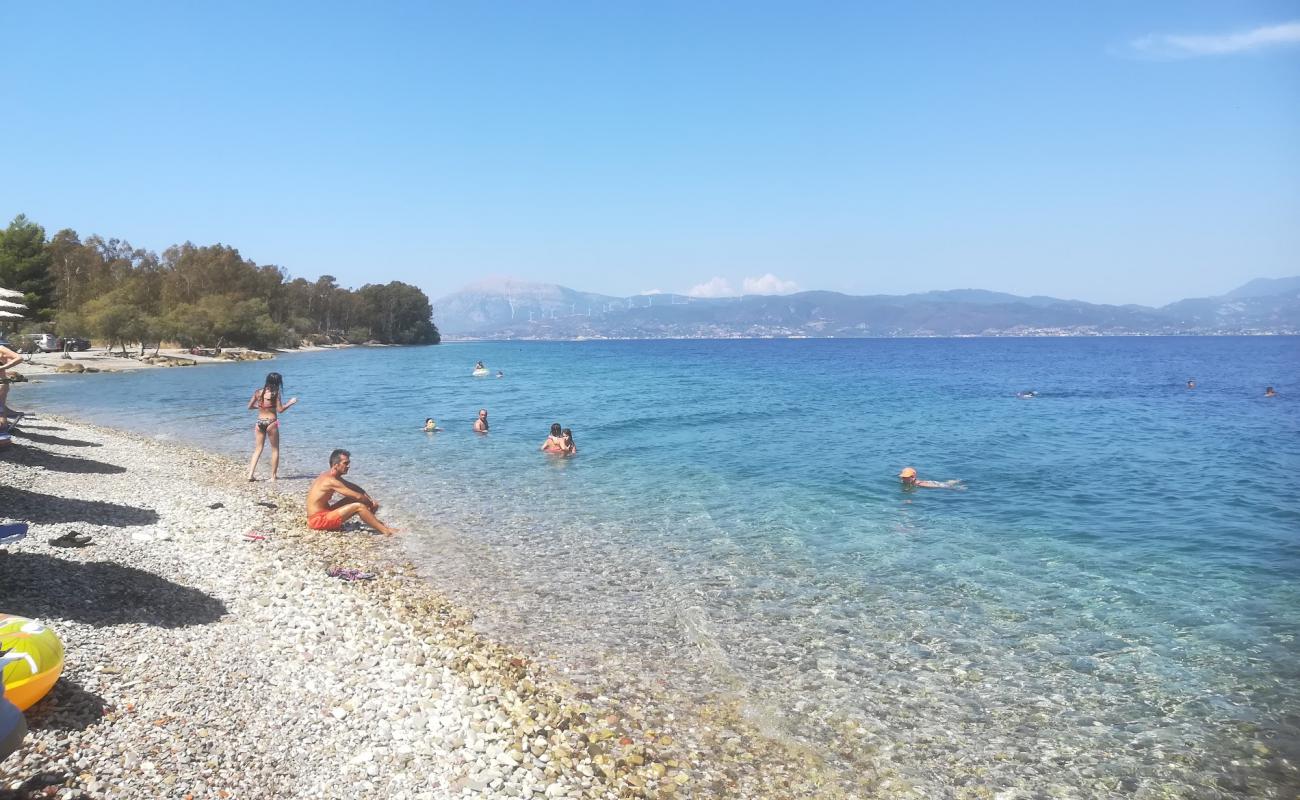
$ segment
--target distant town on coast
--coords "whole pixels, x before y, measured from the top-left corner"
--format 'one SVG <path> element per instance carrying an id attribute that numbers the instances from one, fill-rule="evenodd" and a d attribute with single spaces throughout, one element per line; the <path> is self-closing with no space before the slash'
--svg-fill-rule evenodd
<path id="1" fill-rule="evenodd" d="M 807 291 L 784 295 L 751 295 L 728 298 L 701 298 L 675 294 L 655 294 L 619 297 L 582 292 L 560 286 L 503 279 L 488 280 L 434 301 L 433 316 L 445 339 L 535 339 L 752 338 L 1165 335 L 1280 335 L 1300 333 L 1300 277 L 1253 280 L 1221 296 L 1186 299 L 1160 307 L 1097 304 L 1042 296 L 1025 297 L 975 289 L 936 291 L 915 294 L 854 296 L 830 291 Z"/>

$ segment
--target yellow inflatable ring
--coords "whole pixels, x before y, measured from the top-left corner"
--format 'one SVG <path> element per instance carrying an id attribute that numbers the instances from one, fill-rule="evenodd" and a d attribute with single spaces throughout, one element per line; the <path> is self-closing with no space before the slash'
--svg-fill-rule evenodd
<path id="1" fill-rule="evenodd" d="M 64 647 L 53 630 L 39 621 L 13 615 L 0 614 L 0 661 L 4 661 L 3 680 L 5 698 L 24 711 L 43 697 L 56 682 L 63 668 Z"/>

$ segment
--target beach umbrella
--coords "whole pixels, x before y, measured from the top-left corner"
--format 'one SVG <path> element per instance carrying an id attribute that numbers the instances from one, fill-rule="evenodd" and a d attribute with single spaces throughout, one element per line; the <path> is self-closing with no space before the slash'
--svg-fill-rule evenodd
<path id="1" fill-rule="evenodd" d="M 27 307 L 21 303 L 12 302 L 7 300 L 0 299 L 0 309 L 24 309 Z"/>
<path id="2" fill-rule="evenodd" d="M 21 314 L 0 310 L 0 318 L 22 319 L 23 315 Z"/>
<path id="3" fill-rule="evenodd" d="M 23 297 L 23 293 L 2 287 L 0 287 L 0 298 L 8 297 L 13 298 L 19 298 Z"/>

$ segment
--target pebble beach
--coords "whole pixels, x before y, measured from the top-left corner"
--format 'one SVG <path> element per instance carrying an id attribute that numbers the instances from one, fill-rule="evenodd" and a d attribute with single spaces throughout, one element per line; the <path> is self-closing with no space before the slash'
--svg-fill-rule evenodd
<path id="1" fill-rule="evenodd" d="M 450 603 L 421 580 L 393 541 L 360 528 L 327 535 L 306 530 L 299 497 L 278 494 L 271 483 L 245 483 L 241 464 L 215 455 L 53 416 L 29 417 L 0 458 L 0 522 L 30 522 L 30 535 L 0 554 L 0 611 L 38 619 L 54 627 L 66 647 L 65 671 L 49 695 L 26 712 L 30 731 L 23 747 L 0 764 L 0 797 L 117 798 L 414 798 L 825 797 L 855 796 L 825 782 L 817 757 L 766 739 L 720 708 L 692 715 L 575 692 L 548 666 L 484 638 L 472 627 L 473 611 Z M 89 547 L 61 548 L 48 542 L 72 531 L 92 537 Z M 375 574 L 371 580 L 344 581 L 327 574 L 332 566 Z M 890 790 L 889 778 L 873 774 L 864 789 Z"/>

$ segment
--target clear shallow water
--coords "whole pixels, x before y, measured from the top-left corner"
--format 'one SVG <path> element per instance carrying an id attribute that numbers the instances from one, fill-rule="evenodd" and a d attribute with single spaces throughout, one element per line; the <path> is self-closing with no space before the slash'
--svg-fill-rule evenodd
<path id="1" fill-rule="evenodd" d="M 284 416 L 284 475 L 304 484 L 336 445 L 353 451 L 353 478 L 380 496 L 410 533 L 404 542 L 439 587 L 481 611 L 486 632 L 557 659 L 576 681 L 605 689 L 734 695 L 771 734 L 810 744 L 850 771 L 892 766 L 932 797 L 980 786 L 1064 787 L 1067 796 L 1293 797 L 1300 738 L 1300 340 L 1262 338 L 1174 338 L 487 343 L 290 355 L 272 362 L 61 379 L 14 392 L 16 401 L 247 457 L 253 414 L 241 410 L 269 367 L 281 372 L 300 404 Z M 573 427 L 581 454 L 567 461 L 536 452 L 552 420 Z M 901 491 L 894 475 L 907 464 L 928 478 L 965 478 L 968 491 Z M 491 435 L 469 432 L 478 407 L 490 409 Z M 469 377 L 476 358 L 506 379 Z M 429 436 L 418 430 L 427 415 L 449 430 Z M 1262 398 L 1267 383 L 1282 396 Z"/>

